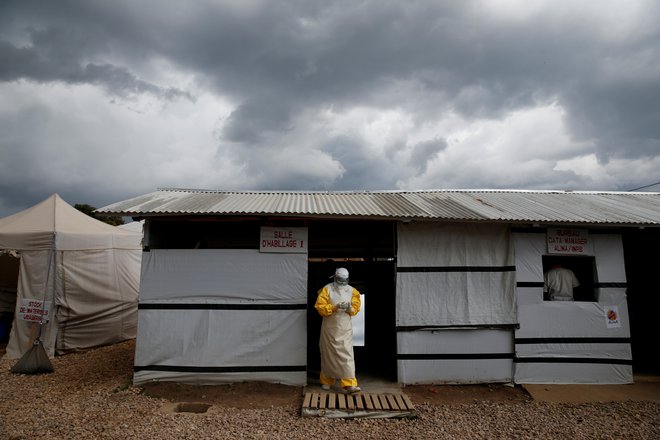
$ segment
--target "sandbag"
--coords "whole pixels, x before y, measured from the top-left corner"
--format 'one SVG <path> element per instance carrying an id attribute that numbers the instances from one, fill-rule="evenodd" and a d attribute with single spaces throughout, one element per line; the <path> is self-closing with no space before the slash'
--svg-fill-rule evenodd
<path id="1" fill-rule="evenodd" d="M 11 369 L 11 373 L 24 374 L 33 374 L 52 373 L 54 369 L 40 339 L 38 337 L 32 346 L 18 361 Z"/>

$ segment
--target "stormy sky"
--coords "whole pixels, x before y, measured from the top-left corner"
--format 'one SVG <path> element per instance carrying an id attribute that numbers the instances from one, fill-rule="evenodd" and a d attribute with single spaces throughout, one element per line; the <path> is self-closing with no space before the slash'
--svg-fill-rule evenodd
<path id="1" fill-rule="evenodd" d="M 0 217 L 17 212 L 57 192 L 71 204 L 84 203 L 99 207 L 164 187 L 239 190 L 335 190 L 500 189 L 628 190 L 660 181 L 660 1 L 501 0 L 438 1 L 434 0 L 335 0 L 57 1 L 0 1 Z M 660 192 L 660 184 L 643 189 Z"/>

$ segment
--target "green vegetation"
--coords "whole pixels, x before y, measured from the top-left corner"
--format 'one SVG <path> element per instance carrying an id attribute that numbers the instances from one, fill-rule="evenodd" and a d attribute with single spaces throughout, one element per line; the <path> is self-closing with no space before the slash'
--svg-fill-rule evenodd
<path id="1" fill-rule="evenodd" d="M 91 217 L 114 226 L 125 224 L 121 216 L 99 216 L 94 212 L 97 208 L 92 206 L 88 204 L 75 204 L 74 208 L 86 214 Z"/>

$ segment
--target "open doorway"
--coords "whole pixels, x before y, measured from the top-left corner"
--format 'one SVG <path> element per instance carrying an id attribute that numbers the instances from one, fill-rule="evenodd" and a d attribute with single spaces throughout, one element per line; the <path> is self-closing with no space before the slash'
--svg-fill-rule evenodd
<path id="1" fill-rule="evenodd" d="M 362 293 L 365 299 L 365 308 L 359 313 L 364 313 L 364 345 L 354 347 L 357 376 L 366 375 L 388 381 L 396 381 L 395 285 L 396 274 L 394 222 L 328 222 L 324 221 L 311 223 L 309 229 L 308 297 L 307 360 L 309 375 L 316 379 L 320 370 L 320 356 L 318 344 L 320 334 L 321 318 L 314 308 L 318 290 L 331 281 L 336 268 L 345 267 L 350 273 L 350 284 Z"/>
<path id="2" fill-rule="evenodd" d="M 4 349 L 8 341 L 13 321 L 17 297 L 17 289 L 20 261 L 19 255 L 13 252 L 2 252 L 0 255 L 0 355 L 4 353 Z"/>
<path id="3" fill-rule="evenodd" d="M 627 282 L 627 299 L 629 312 L 633 366 L 633 372 L 637 374 L 649 374 L 660 375 L 660 365 L 657 361 L 657 311 L 660 306 L 660 297 L 657 285 L 657 272 L 660 265 L 660 256 L 657 251 L 660 244 L 660 229 L 648 228 L 646 229 L 633 229 L 625 230 L 623 236 L 625 263 Z"/>

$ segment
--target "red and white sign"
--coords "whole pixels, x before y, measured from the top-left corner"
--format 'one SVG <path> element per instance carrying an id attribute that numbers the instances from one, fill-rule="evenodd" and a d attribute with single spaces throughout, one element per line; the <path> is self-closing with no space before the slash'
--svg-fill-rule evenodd
<path id="1" fill-rule="evenodd" d="M 575 229 L 549 228 L 547 231 L 547 246 L 549 254 L 589 255 L 593 255 L 593 250 L 588 231 L 583 229 Z"/>
<path id="2" fill-rule="evenodd" d="M 308 253 L 308 232 L 307 228 L 301 227 L 261 227 L 260 238 L 260 252 L 277 253 Z"/>
<path id="3" fill-rule="evenodd" d="M 51 301 L 45 301 L 32 299 L 21 299 L 21 303 L 18 312 L 18 319 L 31 322 L 44 323 L 49 322 L 49 317 L 51 305 Z"/>
<path id="4" fill-rule="evenodd" d="M 607 322 L 607 328 L 620 328 L 621 326 L 619 311 L 617 306 L 610 306 L 604 308 Z"/>

